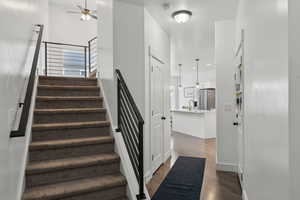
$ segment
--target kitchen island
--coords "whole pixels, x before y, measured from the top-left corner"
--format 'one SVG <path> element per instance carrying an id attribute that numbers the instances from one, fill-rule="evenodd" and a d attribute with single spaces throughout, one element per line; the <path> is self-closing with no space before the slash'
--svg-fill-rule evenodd
<path id="1" fill-rule="evenodd" d="M 176 132 L 185 134 L 204 139 L 216 138 L 216 114 L 215 110 L 208 111 L 200 110 L 191 110 L 180 109 L 176 110 L 172 110 L 172 130 Z"/>

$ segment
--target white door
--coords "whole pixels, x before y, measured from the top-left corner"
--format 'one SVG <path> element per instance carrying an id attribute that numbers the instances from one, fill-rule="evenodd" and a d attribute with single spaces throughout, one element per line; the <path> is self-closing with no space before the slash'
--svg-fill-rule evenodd
<path id="1" fill-rule="evenodd" d="M 237 130 L 238 144 L 238 170 L 240 181 L 243 187 L 243 178 L 245 163 L 245 145 L 244 124 L 244 101 L 245 103 L 244 96 L 244 50 L 243 46 L 244 34 L 242 30 L 241 42 L 236 56 L 236 71 L 235 75 L 236 97 L 236 112 L 234 126 L 236 126 Z"/>
<path id="2" fill-rule="evenodd" d="M 162 69 L 163 65 L 161 62 L 154 58 L 152 58 L 151 61 L 151 150 L 152 168 L 153 172 L 157 170 L 161 165 L 163 162 L 163 131 L 164 129 L 163 124 L 164 114 L 163 116 L 164 111 L 163 100 L 163 71 Z"/>

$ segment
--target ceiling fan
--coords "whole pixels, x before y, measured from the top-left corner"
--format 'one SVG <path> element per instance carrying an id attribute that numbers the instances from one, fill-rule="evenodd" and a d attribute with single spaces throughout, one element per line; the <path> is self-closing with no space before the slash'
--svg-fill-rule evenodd
<path id="1" fill-rule="evenodd" d="M 98 11 L 94 10 L 92 10 L 88 9 L 87 0 L 84 0 L 84 7 L 80 5 L 75 6 L 81 11 L 77 11 L 71 10 L 67 11 L 67 13 L 74 14 L 79 14 L 81 15 L 80 20 L 85 21 L 89 21 L 87 20 L 93 19 L 97 20 L 99 18 L 94 14 Z"/>

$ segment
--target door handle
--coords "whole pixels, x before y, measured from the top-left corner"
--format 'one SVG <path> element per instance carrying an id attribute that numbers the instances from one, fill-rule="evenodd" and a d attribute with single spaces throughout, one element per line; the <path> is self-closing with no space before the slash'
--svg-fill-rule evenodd
<path id="1" fill-rule="evenodd" d="M 162 118 L 161 116 L 161 120 L 166 120 L 166 117 L 163 116 Z"/>
<path id="2" fill-rule="evenodd" d="M 240 124 L 237 122 L 233 122 L 234 127 L 235 126 L 238 126 Z"/>

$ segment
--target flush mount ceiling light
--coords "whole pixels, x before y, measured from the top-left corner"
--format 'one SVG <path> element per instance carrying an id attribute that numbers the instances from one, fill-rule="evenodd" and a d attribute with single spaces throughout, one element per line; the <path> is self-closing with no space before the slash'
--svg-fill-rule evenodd
<path id="1" fill-rule="evenodd" d="M 188 10 L 181 10 L 174 12 L 172 15 L 172 16 L 177 23 L 184 23 L 188 22 L 191 18 L 192 14 L 192 12 Z"/>

